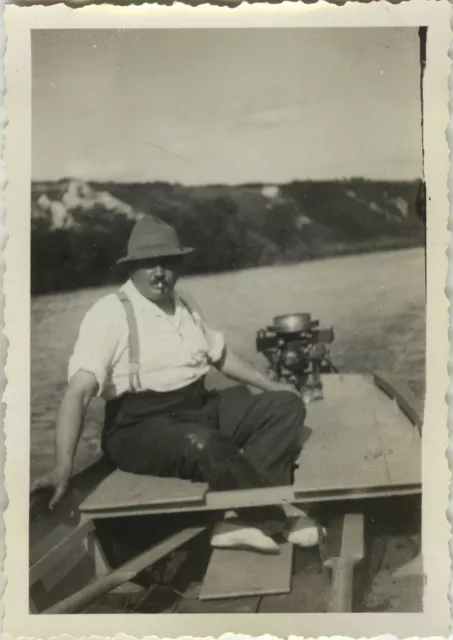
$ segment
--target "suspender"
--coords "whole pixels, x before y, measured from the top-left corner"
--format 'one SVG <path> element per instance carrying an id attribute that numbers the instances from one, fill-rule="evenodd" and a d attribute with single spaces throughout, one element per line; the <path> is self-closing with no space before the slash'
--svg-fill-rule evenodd
<path id="1" fill-rule="evenodd" d="M 123 305 L 127 319 L 129 331 L 128 339 L 129 355 L 129 390 L 136 392 L 141 388 L 139 373 L 140 351 L 139 336 L 136 318 L 131 301 L 125 292 L 120 290 L 118 296 Z"/>
<path id="2" fill-rule="evenodd" d="M 128 338 L 129 360 L 129 391 L 136 392 L 141 389 L 141 385 L 139 372 L 140 362 L 140 343 L 136 317 L 134 311 L 131 301 L 125 292 L 121 290 L 116 293 L 123 306 L 126 314 L 129 331 Z M 188 303 L 179 296 L 180 300 L 186 308 L 198 326 L 203 329 L 203 325 L 200 319 L 193 312 Z"/>

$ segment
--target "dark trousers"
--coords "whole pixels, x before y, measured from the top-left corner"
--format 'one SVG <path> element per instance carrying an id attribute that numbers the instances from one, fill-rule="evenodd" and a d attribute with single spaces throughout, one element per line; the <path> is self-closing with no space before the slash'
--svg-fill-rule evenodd
<path id="1" fill-rule="evenodd" d="M 143 392 L 136 394 L 127 394 L 109 403 L 106 408 L 106 421 L 104 433 L 104 449 L 110 459 L 122 470 L 133 473 L 188 479 L 207 483 L 212 490 L 220 491 L 292 484 L 295 463 L 300 451 L 301 436 L 305 417 L 305 410 L 301 400 L 290 392 L 269 392 L 253 395 L 242 385 L 219 392 L 207 392 L 202 380 L 189 387 L 169 393 Z M 276 516 L 275 509 L 266 509 L 266 517 Z M 257 516 L 257 510 L 253 509 L 246 512 Z"/>

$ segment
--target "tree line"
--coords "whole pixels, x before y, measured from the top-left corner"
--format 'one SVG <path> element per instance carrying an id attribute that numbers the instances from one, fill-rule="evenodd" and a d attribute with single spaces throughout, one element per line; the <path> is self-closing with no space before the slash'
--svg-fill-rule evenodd
<path id="1" fill-rule="evenodd" d="M 197 249 L 187 260 L 187 273 L 192 274 L 210 273 L 268 265 L 296 262 L 347 253 L 421 245 L 424 238 L 424 225 L 418 214 L 417 198 L 421 186 L 417 183 L 372 183 L 359 180 L 335 183 L 293 183 L 280 188 L 279 197 L 271 201 L 262 196 L 260 185 L 247 185 L 243 187 L 194 188 L 166 185 L 94 185 L 106 189 L 116 197 L 147 214 L 157 215 L 175 227 L 183 243 Z M 75 224 L 69 228 L 51 229 L 45 216 L 35 214 L 37 195 L 47 186 L 40 183 L 32 194 L 31 271 L 31 295 L 117 283 L 123 279 L 124 273 L 116 264 L 117 259 L 126 253 L 128 239 L 134 221 L 97 205 L 88 211 L 83 207 L 70 211 Z"/>

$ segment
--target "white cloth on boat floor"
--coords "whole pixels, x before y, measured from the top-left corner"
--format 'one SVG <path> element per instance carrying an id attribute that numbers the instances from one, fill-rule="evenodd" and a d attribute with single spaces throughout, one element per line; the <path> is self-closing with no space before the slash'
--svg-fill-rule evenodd
<path id="1" fill-rule="evenodd" d="M 270 537 L 265 534 L 261 529 L 242 524 L 240 520 L 228 519 L 215 524 L 211 539 L 211 547 L 218 548 L 231 549 L 231 548 L 251 550 L 269 554 L 278 554 L 280 551 L 278 544 Z"/>
<path id="2" fill-rule="evenodd" d="M 320 543 L 320 536 L 321 530 L 323 535 L 325 535 L 325 530 L 320 528 L 314 520 L 308 516 L 303 516 L 293 519 L 288 530 L 285 532 L 288 542 L 294 545 L 305 548 L 316 546 Z"/>

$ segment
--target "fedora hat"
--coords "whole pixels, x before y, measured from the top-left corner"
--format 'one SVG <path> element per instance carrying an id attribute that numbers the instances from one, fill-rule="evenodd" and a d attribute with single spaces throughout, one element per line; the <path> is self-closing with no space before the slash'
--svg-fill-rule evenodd
<path id="1" fill-rule="evenodd" d="M 134 261 L 170 256 L 186 255 L 192 252 L 194 248 L 182 246 L 174 229 L 169 225 L 156 217 L 149 215 L 139 220 L 135 225 L 132 231 L 128 242 L 127 255 L 118 260 L 117 264 Z"/>

